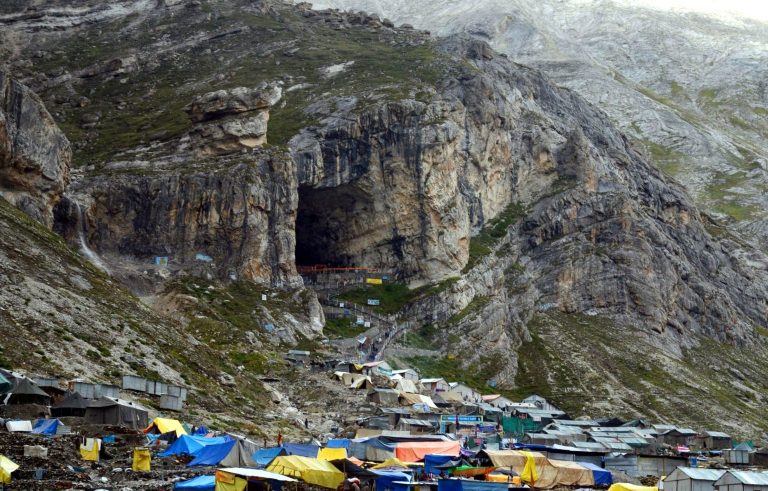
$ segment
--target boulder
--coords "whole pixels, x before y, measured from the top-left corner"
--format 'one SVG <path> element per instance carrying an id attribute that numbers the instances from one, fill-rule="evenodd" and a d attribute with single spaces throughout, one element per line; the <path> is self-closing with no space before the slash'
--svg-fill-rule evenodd
<path id="1" fill-rule="evenodd" d="M 72 153 L 70 143 L 46 109 L 40 98 L 28 88 L 11 77 L 7 72 L 0 70 L 0 195 L 36 220 L 50 228 L 53 224 L 53 208 L 61 197 L 69 182 L 69 173 Z"/>
<path id="2" fill-rule="evenodd" d="M 210 92 L 198 97 L 185 108 L 192 121 L 196 123 L 202 122 L 251 111 L 265 111 L 278 102 L 282 96 L 282 89 L 275 85 L 261 84 L 255 88 L 238 87 L 233 89 Z"/>

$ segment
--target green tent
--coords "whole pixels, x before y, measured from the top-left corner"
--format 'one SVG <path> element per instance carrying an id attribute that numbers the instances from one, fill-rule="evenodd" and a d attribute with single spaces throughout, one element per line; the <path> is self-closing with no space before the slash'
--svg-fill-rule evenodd
<path id="1" fill-rule="evenodd" d="M 11 391 L 13 387 L 13 384 L 6 377 L 5 378 L 1 372 L 0 375 L 0 394 L 4 394 Z"/>

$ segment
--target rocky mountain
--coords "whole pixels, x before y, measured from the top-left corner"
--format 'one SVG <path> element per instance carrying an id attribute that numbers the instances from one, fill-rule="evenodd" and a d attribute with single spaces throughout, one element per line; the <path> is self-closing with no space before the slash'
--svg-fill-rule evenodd
<path id="1" fill-rule="evenodd" d="M 425 2 L 362 0 L 319 0 L 314 6 L 371 11 L 398 23 L 408 23 L 441 36 L 464 31 L 488 43 L 517 62 L 543 70 L 555 83 L 572 89 L 607 112 L 616 125 L 643 146 L 658 167 L 684 184 L 704 209 L 718 219 L 731 220 L 749 237 L 766 237 L 766 185 L 768 181 L 768 148 L 765 143 L 768 132 L 768 98 L 765 87 L 768 52 L 768 26 L 763 22 L 730 16 L 722 18 L 691 12 L 653 10 L 638 3 L 611 0 L 479 1 L 450 0 Z"/>
<path id="2" fill-rule="evenodd" d="M 186 382 L 203 390 L 217 380 L 242 384 L 247 402 L 271 398 L 257 376 L 280 374 L 277 350 L 296 345 L 321 350 L 324 318 L 314 291 L 305 287 L 296 265 L 324 264 L 379 269 L 408 291 L 397 316 L 414 327 L 409 337 L 430 349 L 393 355 L 424 370 L 474 368 L 473 381 L 509 391 L 542 390 L 575 414 L 609 411 L 702 421 L 737 413 L 726 423 L 750 432 L 765 426 L 759 415 L 768 394 L 764 373 L 768 316 L 768 258 L 701 213 L 683 188 L 651 164 L 639 146 L 612 124 L 607 114 L 570 89 L 556 85 L 541 72 L 513 62 L 481 40 L 461 35 L 441 39 L 369 14 L 311 10 L 310 5 L 259 1 L 172 1 L 45 4 L 20 1 L 0 15 L 11 83 L 18 93 L 36 92 L 37 113 L 45 115 L 41 101 L 72 143 L 71 183 L 61 171 L 55 198 L 39 200 L 50 184 L 16 185 L 17 165 L 0 164 L 3 193 L 24 210 L 33 198 L 58 233 L 107 272 L 88 270 L 102 281 L 125 285 L 158 313 L 145 319 L 159 332 L 179 333 L 178 343 L 157 343 L 156 351 L 169 353 L 168 367 L 197 367 Z M 58 135 L 43 116 L 28 133 L 41 149 L 51 141 L 42 130 Z M 16 104 L 3 105 L 6 121 L 28 121 Z M 169 346 L 198 346 L 206 354 L 193 360 Z M 51 165 L 51 159 L 37 151 L 31 175 Z M 34 272 L 19 266 L 14 282 L 23 285 Z M 718 402 L 704 411 L 692 404 L 704 396 Z M 68 163 L 64 139 L 54 162 Z M 136 302 L 127 292 L 115 289 L 111 294 Z M 65 274 L 40 264 L 41 274 Z M 728 384 L 735 397 L 721 397 Z M 744 361 L 733 372 L 729 360 Z M 29 317 L 42 308 L 32 302 Z M 684 415 L 679 405 L 694 406 Z"/>

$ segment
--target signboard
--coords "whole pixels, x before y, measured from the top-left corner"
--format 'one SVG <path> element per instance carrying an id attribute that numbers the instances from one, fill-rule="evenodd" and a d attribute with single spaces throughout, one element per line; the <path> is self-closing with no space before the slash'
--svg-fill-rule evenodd
<path id="1" fill-rule="evenodd" d="M 475 425 L 483 423 L 483 417 L 474 415 L 458 415 L 458 420 L 460 425 Z M 440 423 L 448 423 L 455 424 L 457 419 L 457 415 L 440 415 Z"/>
<path id="2" fill-rule="evenodd" d="M 376 306 L 380 305 L 380 299 L 373 298 L 369 298 L 368 300 L 367 298 L 367 305 L 372 306 Z"/>
<path id="3" fill-rule="evenodd" d="M 343 308 L 342 309 L 345 307 L 345 303 L 344 302 L 340 302 L 339 304 L 339 308 Z"/>
<path id="4" fill-rule="evenodd" d="M 356 324 L 359 325 L 364 325 L 365 322 L 363 318 L 362 317 L 358 317 L 356 321 Z"/>
<path id="5" fill-rule="evenodd" d="M 165 256 L 156 256 L 155 259 L 155 265 L 162 266 L 167 266 L 169 261 L 169 257 Z"/>
<path id="6" fill-rule="evenodd" d="M 267 296 L 266 294 L 262 294 L 261 296 L 261 300 L 263 301 L 267 301 Z"/>
<path id="7" fill-rule="evenodd" d="M 364 324 L 365 329 L 366 328 L 370 328 L 371 327 L 371 323 L 370 321 L 366 321 Z"/>
<path id="8" fill-rule="evenodd" d="M 382 279 L 376 278 L 366 278 L 366 283 L 368 284 L 375 285 L 379 285 L 383 284 L 383 283 Z"/>

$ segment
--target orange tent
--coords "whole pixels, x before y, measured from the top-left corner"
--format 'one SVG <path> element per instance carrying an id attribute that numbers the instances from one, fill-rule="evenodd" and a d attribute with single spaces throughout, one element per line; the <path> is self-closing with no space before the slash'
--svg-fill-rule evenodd
<path id="1" fill-rule="evenodd" d="M 428 454 L 438 455 L 459 456 L 460 452 L 460 445 L 458 441 L 425 441 L 423 442 L 406 442 L 398 443 L 395 450 L 396 458 L 404 462 L 417 462 L 423 460 L 424 456 Z"/>

